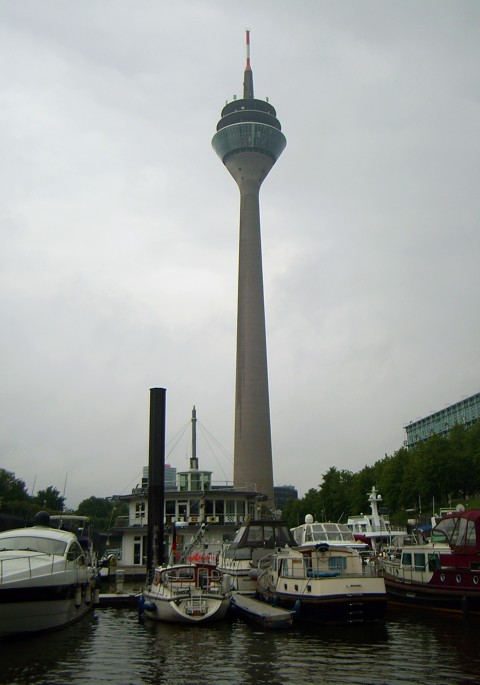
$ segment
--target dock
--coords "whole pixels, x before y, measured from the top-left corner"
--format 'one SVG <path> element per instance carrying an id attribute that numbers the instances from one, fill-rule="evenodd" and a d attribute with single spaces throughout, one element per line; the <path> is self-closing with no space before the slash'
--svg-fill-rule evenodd
<path id="1" fill-rule="evenodd" d="M 284 629 L 291 627 L 295 612 L 279 607 L 277 607 L 257 599 L 249 595 L 236 592 L 232 595 L 231 602 L 232 610 L 248 620 L 258 624 L 265 629 L 273 630 Z"/>
<path id="2" fill-rule="evenodd" d="M 98 608 L 121 607 L 137 607 L 140 593 L 100 593 L 97 606 Z"/>

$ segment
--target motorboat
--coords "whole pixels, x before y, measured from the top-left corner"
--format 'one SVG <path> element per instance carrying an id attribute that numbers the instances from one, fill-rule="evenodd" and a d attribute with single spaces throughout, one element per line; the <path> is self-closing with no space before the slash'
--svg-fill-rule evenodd
<path id="1" fill-rule="evenodd" d="M 160 621 L 183 623 L 204 623 L 224 619 L 230 606 L 231 591 L 229 579 L 213 563 L 198 563 L 182 563 L 162 566 L 155 568 L 151 578 L 147 583 L 139 601 L 139 613 L 148 618 Z"/>
<path id="2" fill-rule="evenodd" d="M 244 522 L 237 532 L 233 541 L 223 547 L 219 555 L 218 568 L 230 577 L 232 590 L 254 595 L 256 591 L 256 577 L 258 573 L 258 564 L 263 558 L 272 554 L 275 550 L 290 546 L 295 546 L 296 542 L 287 524 L 279 520 L 257 520 L 251 519 Z"/>
<path id="3" fill-rule="evenodd" d="M 96 583 L 96 570 L 73 532 L 51 527 L 49 514 L 39 511 L 32 527 L 4 531 L 0 533 L 0 638 L 17 636 L 60 628 L 78 620 L 90 610 L 97 598 Z"/>
<path id="4" fill-rule="evenodd" d="M 357 540 L 347 525 L 343 523 L 327 522 L 316 522 L 311 514 L 306 514 L 304 524 L 298 526 L 291 529 L 294 538 L 298 546 L 307 547 L 315 547 L 320 544 L 325 543 L 332 547 L 338 546 L 341 547 L 347 546 L 360 551 L 367 551 L 369 548 L 368 543 Z"/>
<path id="5" fill-rule="evenodd" d="M 407 537 L 407 531 L 405 527 L 392 525 L 389 518 L 387 509 L 382 506 L 382 497 L 377 491 L 374 485 L 371 491 L 368 495 L 371 511 L 371 515 L 365 514 L 355 515 L 349 516 L 346 524 L 357 541 L 367 543 L 372 550 L 379 551 L 385 546 L 392 547 L 401 547 Z"/>
<path id="6" fill-rule="evenodd" d="M 96 552 L 94 548 L 90 517 L 83 515 L 79 515 L 67 513 L 50 515 L 50 524 L 52 528 L 56 528 L 74 533 L 78 541 L 84 552 L 88 564 L 93 567 L 97 567 L 99 565 Z"/>
<path id="7" fill-rule="evenodd" d="M 259 563 L 259 571 L 257 579 L 257 592 L 259 597 L 278 606 L 295 611 L 295 619 L 301 621 L 311 621 L 321 623 L 360 623 L 383 620 L 385 616 L 387 601 L 384 579 L 379 575 L 374 565 L 364 565 L 359 551 L 350 547 L 330 546 L 326 543 L 320 543 L 315 547 L 310 545 L 293 549 L 288 547 L 277 550 L 268 557 L 264 557 Z"/>
<path id="8" fill-rule="evenodd" d="M 380 561 L 388 597 L 391 602 L 431 609 L 448 610 L 458 612 L 480 613 L 480 510 L 465 511 L 461 504 L 457 510 L 442 517 L 433 529 L 429 543 L 403 546 L 396 555 L 386 556 Z"/>

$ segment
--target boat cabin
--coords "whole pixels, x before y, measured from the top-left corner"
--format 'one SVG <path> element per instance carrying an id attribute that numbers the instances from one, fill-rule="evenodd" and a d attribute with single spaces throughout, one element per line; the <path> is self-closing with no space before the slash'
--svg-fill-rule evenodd
<path id="1" fill-rule="evenodd" d="M 305 524 L 291 529 L 293 535 L 298 546 L 314 546 L 318 544 L 326 543 L 332 546 L 346 546 L 363 551 L 368 549 L 367 543 L 356 540 L 353 534 L 346 524 L 327 522 L 314 522 L 312 515 L 308 514 L 305 518 Z"/>
<path id="2" fill-rule="evenodd" d="M 247 560 L 255 560 L 257 550 L 263 550 L 267 549 L 272 550 L 289 546 L 296 546 L 295 540 L 290 530 L 285 522 L 274 520 L 252 520 L 244 523 L 238 531 L 232 543 L 230 543 L 224 552 L 224 559 Z"/>
<path id="3" fill-rule="evenodd" d="M 218 592 L 222 576 L 221 572 L 212 564 L 189 564 L 187 565 L 177 565 L 156 569 L 153 581 L 153 585 L 166 584 L 171 584 L 180 590 L 183 587 L 187 588 L 191 586 L 211 590 L 216 587 Z"/>
<path id="4" fill-rule="evenodd" d="M 468 568 L 472 570 L 480 570 L 480 510 L 461 510 L 445 515 L 432 531 L 431 542 L 434 546 L 443 545 L 448 546 L 452 562 L 458 568 Z"/>

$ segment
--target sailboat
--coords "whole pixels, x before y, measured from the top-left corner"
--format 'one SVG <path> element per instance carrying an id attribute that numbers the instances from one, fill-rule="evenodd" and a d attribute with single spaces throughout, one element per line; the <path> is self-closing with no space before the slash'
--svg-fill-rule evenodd
<path id="1" fill-rule="evenodd" d="M 189 560 L 194 547 L 202 542 L 205 526 L 201 526 L 192 543 L 184 550 L 177 550 L 177 531 L 175 526 L 170 557 L 173 563 L 159 564 L 147 573 L 145 588 L 139 600 L 139 613 L 149 619 L 160 621 L 195 624 L 216 621 L 225 618 L 230 605 L 230 577 L 225 574 L 206 555 L 195 561 Z M 189 464 L 192 470 L 198 469 L 198 460 L 196 454 L 196 415 L 194 406 L 192 414 L 192 456 Z M 161 509 L 163 513 L 163 501 Z"/>

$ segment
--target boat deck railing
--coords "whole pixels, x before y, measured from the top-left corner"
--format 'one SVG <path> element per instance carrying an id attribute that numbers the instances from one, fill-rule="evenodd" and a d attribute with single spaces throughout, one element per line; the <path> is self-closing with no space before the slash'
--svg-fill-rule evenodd
<path id="1" fill-rule="evenodd" d="M 431 570 L 430 570 L 424 566 L 402 566 L 398 560 L 389 561 L 385 559 L 381 565 L 380 573 L 386 577 L 390 576 L 390 577 L 409 582 L 425 582 L 429 580 L 432 574 Z"/>
<path id="2" fill-rule="evenodd" d="M 0 560 L 0 585 L 9 582 L 22 578 L 29 579 L 57 572 L 61 572 L 67 569 L 67 560 L 64 556 L 45 554 L 36 554 L 35 556 L 21 557 L 15 556 L 4 558 Z"/>
<path id="3" fill-rule="evenodd" d="M 293 563 L 288 563 L 283 565 L 281 573 L 281 577 L 293 579 L 298 578 L 316 579 L 338 577 L 346 578 L 362 576 L 375 577 L 380 575 L 378 566 L 374 563 L 355 565 L 353 568 L 349 565 L 344 563 L 343 557 L 325 559 L 325 564 L 313 563 L 307 559 L 299 560 L 295 559 Z"/>
<path id="4" fill-rule="evenodd" d="M 367 527 L 359 523 L 353 523 L 350 527 L 353 534 L 383 534 L 386 536 L 394 536 L 405 534 L 407 534 L 407 527 L 393 524 L 385 522 L 378 525 L 373 524 Z"/>

